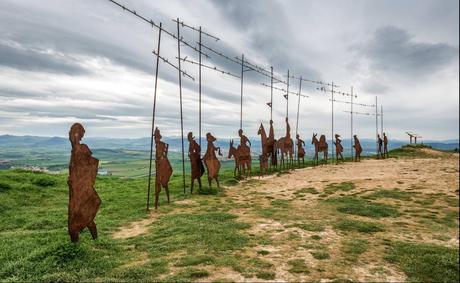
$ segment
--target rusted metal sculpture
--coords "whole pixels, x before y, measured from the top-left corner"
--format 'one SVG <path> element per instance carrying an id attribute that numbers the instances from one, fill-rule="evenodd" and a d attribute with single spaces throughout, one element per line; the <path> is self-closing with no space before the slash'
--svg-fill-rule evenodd
<path id="1" fill-rule="evenodd" d="M 274 134 L 273 120 L 270 120 L 270 126 L 268 140 L 268 151 L 267 151 L 270 156 L 271 162 L 270 161 L 270 166 L 277 168 L 277 151 L 275 147 L 275 144 L 277 140 L 275 139 Z"/>
<path id="2" fill-rule="evenodd" d="M 233 157 L 235 161 L 234 173 L 234 177 L 237 177 L 237 171 L 238 173 L 238 177 L 239 175 L 240 177 L 242 168 L 241 163 L 239 159 L 239 156 L 237 148 L 234 147 L 234 141 L 230 139 L 228 155 L 227 158 L 230 159 Z"/>
<path id="3" fill-rule="evenodd" d="M 93 157 L 91 152 L 87 145 L 79 143 L 84 136 L 85 130 L 81 124 L 76 123 L 71 126 L 69 133 L 69 139 L 72 147 L 69 168 L 68 186 L 69 186 L 68 221 L 68 232 L 73 243 L 79 241 L 79 234 L 83 229 L 87 227 L 91 234 L 93 239 L 97 239 L 97 228 L 94 219 L 101 204 L 101 200 L 94 188 L 98 169 L 99 160 Z"/>
<path id="4" fill-rule="evenodd" d="M 343 147 L 341 143 L 343 141 L 340 139 L 340 135 L 339 134 L 335 134 L 335 142 L 333 142 L 335 146 L 336 152 L 336 165 L 337 163 L 338 165 L 339 155 L 342 162 L 343 160 L 343 155 L 342 157 Z"/>
<path id="5" fill-rule="evenodd" d="M 384 134 L 383 132 L 384 139 L 383 137 L 384 151 L 383 150 L 384 157 L 388 158 L 389 157 L 388 152 L 388 139 L 385 132 Z"/>
<path id="6" fill-rule="evenodd" d="M 154 133 L 154 139 L 156 148 L 155 163 L 155 175 L 156 173 L 155 180 L 155 210 L 158 206 L 159 196 L 162 186 L 165 190 L 166 193 L 168 204 L 170 201 L 169 189 L 168 184 L 173 171 L 167 156 L 168 154 L 169 144 L 162 142 L 161 139 L 162 137 L 159 130 L 156 126 Z"/>
<path id="7" fill-rule="evenodd" d="M 316 164 L 317 166 L 319 162 L 318 159 L 318 154 L 319 152 L 323 152 L 323 161 L 325 161 L 327 165 L 328 155 L 328 145 L 326 141 L 325 135 L 321 135 L 320 138 L 320 140 L 317 139 L 317 132 L 316 134 L 314 133 L 312 137 L 312 142 L 311 142 L 314 146 L 315 147 L 315 151 L 314 160 L 316 160 Z"/>
<path id="8" fill-rule="evenodd" d="M 377 159 L 384 158 L 383 156 L 382 149 L 383 141 L 379 134 L 377 136 L 378 144 Z"/>
<path id="9" fill-rule="evenodd" d="M 250 140 L 243 134 L 243 130 L 239 128 L 238 134 L 240 138 L 240 144 L 237 149 L 238 158 L 241 165 L 241 173 L 247 177 L 251 175 L 251 165 L 252 161 L 250 148 L 251 144 Z M 247 145 L 249 142 L 249 146 Z"/>
<path id="10" fill-rule="evenodd" d="M 283 167 L 283 169 L 285 165 L 284 160 L 285 157 L 289 158 L 288 166 L 291 167 L 293 163 L 293 159 L 294 145 L 292 138 L 291 140 L 290 131 L 290 126 L 288 122 L 288 118 L 286 116 L 286 135 L 275 142 L 275 147 L 276 151 L 280 150 L 281 158 L 281 163 Z"/>
<path id="11" fill-rule="evenodd" d="M 297 145 L 297 156 L 298 166 L 300 166 L 300 159 L 302 159 L 302 164 L 305 165 L 304 156 L 305 158 L 305 151 L 302 145 L 306 146 L 305 145 L 305 142 L 301 139 L 299 134 L 296 135 Z"/>
<path id="12" fill-rule="evenodd" d="M 191 168 L 191 193 L 193 193 L 194 183 L 195 180 L 198 180 L 199 190 L 201 190 L 202 186 L 201 181 L 201 177 L 204 173 L 204 167 L 201 158 L 201 149 L 200 145 L 196 142 L 192 132 L 189 132 L 187 136 L 189 143 L 189 148 L 188 155 L 190 160 Z"/>
<path id="13" fill-rule="evenodd" d="M 354 144 L 353 146 L 355 150 L 355 162 L 358 161 L 360 161 L 361 154 L 362 152 L 362 148 L 361 146 L 358 138 L 357 135 L 354 135 Z"/>
<path id="14" fill-rule="evenodd" d="M 220 162 L 217 158 L 215 152 L 216 150 L 221 157 L 222 155 L 220 149 L 220 147 L 216 147 L 213 143 L 216 139 L 212 134 L 208 132 L 206 135 L 207 143 L 207 149 L 203 159 L 207 169 L 208 181 L 210 188 L 212 179 L 216 179 L 217 187 L 219 187 L 218 174 L 221 166 Z"/>

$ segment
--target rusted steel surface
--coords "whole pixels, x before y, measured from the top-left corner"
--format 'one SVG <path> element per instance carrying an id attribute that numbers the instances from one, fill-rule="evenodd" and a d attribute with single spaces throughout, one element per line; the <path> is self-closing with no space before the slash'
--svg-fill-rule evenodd
<path id="1" fill-rule="evenodd" d="M 385 132 L 384 134 L 383 132 L 384 139 L 383 137 L 384 151 L 383 150 L 384 157 L 388 158 L 389 157 L 388 152 L 388 139 Z"/>
<path id="2" fill-rule="evenodd" d="M 316 160 L 316 164 L 318 164 L 319 160 L 319 158 L 318 156 L 320 152 L 323 152 L 323 162 L 324 160 L 327 164 L 328 156 L 328 144 L 327 144 L 325 135 L 321 135 L 319 141 L 317 138 L 317 133 L 314 133 L 312 137 L 312 142 L 311 142 L 314 146 L 315 147 L 315 151 L 314 160 Z"/>
<path id="3" fill-rule="evenodd" d="M 353 146 L 355 150 L 355 161 L 360 161 L 361 154 L 362 152 L 362 148 L 361 146 L 358 138 L 357 135 L 355 135 L 353 136 L 354 140 L 354 144 Z"/>
<path id="4" fill-rule="evenodd" d="M 155 163 L 156 167 L 155 182 L 155 209 L 157 209 L 159 200 L 159 196 L 162 187 L 164 188 L 167 196 L 168 204 L 170 201 L 169 189 L 168 184 L 173 171 L 168 158 L 168 151 L 169 145 L 161 141 L 162 137 L 158 128 L 155 128 L 154 137 L 156 148 Z"/>
<path id="5" fill-rule="evenodd" d="M 343 141 L 340 139 L 340 135 L 339 134 L 335 134 L 335 142 L 334 142 L 336 153 L 336 163 L 338 163 L 339 157 L 343 162 L 343 155 L 342 157 L 343 147 L 341 143 Z"/>
<path id="6" fill-rule="evenodd" d="M 198 182 L 199 187 L 200 191 L 202 187 L 201 181 L 201 177 L 204 173 L 204 167 L 201 158 L 201 149 L 200 145 L 196 142 L 192 132 L 189 132 L 187 136 L 189 142 L 189 146 L 188 155 L 190 160 L 191 168 L 191 193 L 193 193 L 194 183 L 195 180 L 199 181 Z"/>
<path id="7" fill-rule="evenodd" d="M 377 159 L 382 158 L 384 158 L 382 151 L 383 141 L 379 134 L 377 136 L 378 144 Z"/>
<path id="8" fill-rule="evenodd" d="M 251 152 L 250 148 L 251 144 L 250 140 L 243 134 L 243 130 L 239 128 L 238 134 L 240 138 L 240 144 L 237 148 L 237 152 L 239 161 L 241 166 L 241 173 L 247 177 L 251 175 L 251 164 L 252 160 L 251 156 Z M 249 147 L 248 145 L 249 142 Z"/>
<path id="9" fill-rule="evenodd" d="M 304 164 L 305 163 L 304 159 L 305 155 L 305 149 L 302 147 L 305 146 L 305 142 L 301 139 L 299 134 L 297 134 L 296 137 L 297 152 L 297 156 L 298 164 L 300 164 L 300 159 L 302 159 L 302 163 Z"/>
<path id="10" fill-rule="evenodd" d="M 68 216 L 68 232 L 73 243 L 79 241 L 79 234 L 83 229 L 87 227 L 91 234 L 93 239 L 97 239 L 97 228 L 94 219 L 101 204 L 101 200 L 94 188 L 98 167 L 99 160 L 93 157 L 90 149 L 84 144 L 79 144 L 84 135 L 85 131 L 81 124 L 76 123 L 71 126 L 69 133 L 69 139 L 72 147 L 69 165 L 69 175 L 68 179 L 69 193 Z"/>
<path id="11" fill-rule="evenodd" d="M 288 158 L 288 167 L 291 167 L 293 163 L 294 144 L 291 138 L 290 131 L 290 126 L 288 120 L 288 118 L 286 118 L 286 136 L 282 137 L 275 142 L 275 149 L 277 152 L 280 151 L 280 161 L 283 167 L 284 167 L 285 163 L 285 157 Z"/>
<path id="12" fill-rule="evenodd" d="M 218 188 L 219 186 L 218 176 L 221 165 L 215 153 L 217 151 L 220 156 L 222 155 L 220 151 L 220 147 L 216 147 L 213 142 L 217 141 L 216 140 L 216 139 L 212 134 L 208 132 L 206 135 L 207 145 L 207 149 L 203 159 L 207 169 L 208 178 L 209 186 L 211 186 L 211 181 L 215 178 L 217 185 Z"/>

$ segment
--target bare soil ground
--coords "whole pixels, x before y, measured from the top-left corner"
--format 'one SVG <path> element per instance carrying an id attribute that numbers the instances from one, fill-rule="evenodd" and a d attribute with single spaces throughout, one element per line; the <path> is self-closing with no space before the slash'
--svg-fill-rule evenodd
<path id="1" fill-rule="evenodd" d="M 337 280 L 368 281 L 403 281 L 408 278 L 401 268 L 385 260 L 388 243 L 399 241 L 418 243 L 430 243 L 442 246 L 459 248 L 458 218 L 459 154 L 446 154 L 427 149 L 423 149 L 431 158 L 392 158 L 381 160 L 368 160 L 301 169 L 273 176 L 249 179 L 224 190 L 225 195 L 217 200 L 198 195 L 184 201 L 175 203 L 174 208 L 164 213 L 194 212 L 224 209 L 230 213 L 238 216 L 237 221 L 249 224 L 249 228 L 242 232 L 252 240 L 248 246 L 233 253 L 242 260 L 243 265 L 265 268 L 266 273 L 248 270 L 243 271 L 223 265 L 205 265 L 199 266 L 209 274 L 196 281 L 316 281 L 327 282 Z M 150 218 L 122 227 L 112 237 L 121 239 L 140 236 L 155 228 L 155 222 L 163 213 L 152 213 Z M 367 201 L 384 207 L 359 207 Z M 143 263 L 146 257 L 143 253 L 138 262 Z M 173 268 L 171 273 L 178 271 Z"/>

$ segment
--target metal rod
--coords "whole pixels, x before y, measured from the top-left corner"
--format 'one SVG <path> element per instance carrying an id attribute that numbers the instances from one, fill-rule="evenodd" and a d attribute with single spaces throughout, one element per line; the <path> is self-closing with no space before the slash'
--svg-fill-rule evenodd
<path id="1" fill-rule="evenodd" d="M 202 85 L 201 70 L 202 64 L 201 49 L 202 43 L 201 45 L 202 39 L 202 29 L 200 25 L 199 30 L 199 76 L 199 144 L 201 149 L 201 137 L 202 131 L 201 127 L 202 123 L 201 119 L 202 117 L 202 110 L 201 108 L 202 104 Z M 200 159 L 201 157 L 201 150 L 200 152 Z"/>
<path id="2" fill-rule="evenodd" d="M 383 128 L 383 105 L 381 105 L 381 111 L 380 115 L 381 125 L 381 138 L 383 138 L 384 129 Z"/>
<path id="3" fill-rule="evenodd" d="M 165 63 L 166 63 L 180 72 L 182 75 L 187 77 L 193 80 L 194 82 L 195 78 L 191 76 L 185 71 L 180 70 L 178 67 L 171 63 L 168 59 L 161 56 L 160 56 L 155 50 L 151 52 L 156 55 Z"/>
<path id="4" fill-rule="evenodd" d="M 240 129 L 244 128 L 242 126 L 243 104 L 243 84 L 244 66 L 244 54 L 242 54 L 241 61 L 241 89 L 240 106 Z"/>
<path id="5" fill-rule="evenodd" d="M 203 34 L 214 39 L 215 41 L 219 41 L 220 40 L 219 38 L 215 36 L 210 34 L 203 31 L 202 32 L 201 25 L 198 29 L 192 26 L 185 24 L 182 20 L 180 23 L 182 27 L 186 27 L 195 31 L 199 32 L 201 37 L 201 34 Z M 177 22 L 177 20 L 176 19 L 172 19 L 173 22 Z"/>
<path id="6" fill-rule="evenodd" d="M 331 120 L 332 131 L 331 140 L 331 151 L 332 159 L 334 159 L 334 153 L 333 146 L 332 146 L 334 142 L 334 92 L 334 84 L 332 81 L 331 88 L 331 92 L 332 96 L 331 105 L 332 110 L 331 115 L 332 113 Z"/>
<path id="7" fill-rule="evenodd" d="M 351 86 L 351 97 L 350 95 L 351 101 L 350 105 L 351 109 L 350 114 L 350 120 L 351 130 L 350 134 L 351 152 L 351 159 L 353 162 L 353 139 L 353 105 L 354 105 L 353 100 L 353 86 Z"/>
<path id="8" fill-rule="evenodd" d="M 300 101 L 302 85 L 302 78 L 300 77 L 299 83 L 299 87 L 298 104 L 297 110 L 296 125 L 296 137 L 297 139 L 298 131 L 299 116 L 300 106 Z M 296 157 L 297 155 L 297 147 L 294 147 L 295 155 Z"/>
<path id="9" fill-rule="evenodd" d="M 180 46 L 180 42 L 179 37 L 180 39 L 180 33 L 179 18 L 177 18 L 177 38 L 178 54 L 179 60 L 178 58 L 179 80 L 179 84 L 180 104 L 180 113 L 181 129 L 181 133 L 182 153 L 182 161 L 183 181 L 183 189 L 185 195 L 185 167 L 184 146 L 184 140 L 183 125 L 183 121 L 182 94 L 181 73 Z"/>
<path id="10" fill-rule="evenodd" d="M 238 78 L 240 78 L 240 76 L 236 75 L 226 71 L 220 69 L 214 66 L 210 66 L 197 62 L 196 62 L 192 60 L 186 59 L 187 57 L 183 58 L 180 59 L 184 62 L 187 62 L 195 65 L 199 65 L 202 67 L 219 72 L 223 74 L 225 74 Z M 178 58 L 177 56 L 176 59 Z"/>
<path id="11" fill-rule="evenodd" d="M 376 125 L 376 153 L 378 153 L 378 111 L 377 96 L 375 98 L 375 109 Z"/>
<path id="12" fill-rule="evenodd" d="M 156 61 L 155 79 L 154 88 L 154 95 L 152 113 L 152 128 L 151 133 L 150 148 L 149 169 L 148 182 L 147 199 L 146 210 L 149 211 L 150 205 L 150 198 L 151 182 L 151 178 L 153 150 L 153 142 L 154 128 L 155 116 L 156 106 L 157 84 L 158 78 L 159 60 L 159 56 L 157 56 Z M 158 41 L 157 52 L 159 55 L 160 51 L 161 33 L 161 28 L 162 24 L 160 21 L 159 27 L 160 25 L 160 29 L 158 31 Z M 157 174 L 155 174 L 155 179 L 157 176 Z"/>
<path id="13" fill-rule="evenodd" d="M 270 86 L 271 90 L 271 97 L 270 104 L 271 102 L 270 113 L 270 120 L 273 120 L 272 113 L 273 115 L 273 68 L 271 65 L 271 82 Z"/>
<path id="14" fill-rule="evenodd" d="M 286 96 L 286 118 L 288 118 L 289 114 L 288 116 L 289 104 L 289 70 L 288 68 L 287 75 L 287 82 L 286 86 L 287 88 L 285 98 Z"/>
<path id="15" fill-rule="evenodd" d="M 149 20 L 134 10 L 132 10 L 117 2 L 113 0 L 107 0 L 109 1 L 123 9 L 123 10 L 128 12 L 142 20 L 149 24 L 152 28 L 154 27 L 160 29 L 162 29 L 163 32 L 167 34 L 173 38 L 178 40 L 185 45 L 199 53 L 199 50 L 194 46 L 183 40 L 178 36 L 177 36 L 156 24 L 153 20 Z M 210 56 L 205 53 L 202 53 L 205 57 L 210 58 Z"/>

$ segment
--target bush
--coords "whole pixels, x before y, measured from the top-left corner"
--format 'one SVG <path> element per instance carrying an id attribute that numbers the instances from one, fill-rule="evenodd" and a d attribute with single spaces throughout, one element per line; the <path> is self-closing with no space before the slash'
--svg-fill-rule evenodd
<path id="1" fill-rule="evenodd" d="M 12 186 L 8 183 L 4 182 L 0 182 L 0 192 L 6 191 L 12 189 Z"/>
<path id="2" fill-rule="evenodd" d="M 45 176 L 41 176 L 39 177 L 35 177 L 37 178 L 33 179 L 32 184 L 42 187 L 47 187 L 56 185 L 57 181 L 49 177 Z"/>

